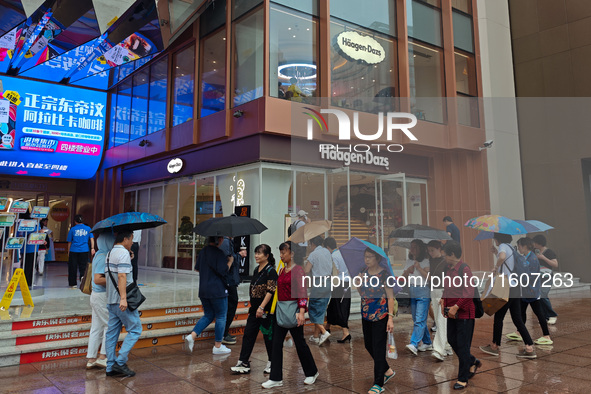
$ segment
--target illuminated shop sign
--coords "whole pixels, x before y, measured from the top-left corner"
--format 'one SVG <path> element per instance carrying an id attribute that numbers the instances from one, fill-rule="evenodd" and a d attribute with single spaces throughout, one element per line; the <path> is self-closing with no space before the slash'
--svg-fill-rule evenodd
<path id="1" fill-rule="evenodd" d="M 338 35 L 336 39 L 338 48 L 348 57 L 354 60 L 362 61 L 368 64 L 377 64 L 383 62 L 385 58 L 385 51 L 381 44 L 373 38 L 369 36 L 365 36 L 353 31 L 347 31 Z"/>
<path id="2" fill-rule="evenodd" d="M 106 94 L 89 90 L 1 76 L 0 101 L 0 174 L 85 179 L 94 176 L 100 164 L 103 152 L 106 121 Z"/>

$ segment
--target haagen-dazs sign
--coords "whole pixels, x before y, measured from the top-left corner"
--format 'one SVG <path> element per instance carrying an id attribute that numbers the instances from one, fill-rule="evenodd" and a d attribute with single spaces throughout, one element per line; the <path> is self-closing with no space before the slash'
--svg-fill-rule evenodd
<path id="1" fill-rule="evenodd" d="M 173 174 L 177 173 L 181 171 L 184 165 L 184 164 L 183 160 L 179 158 L 175 158 L 175 159 L 170 160 L 167 166 L 167 169 L 169 173 Z"/>
<path id="2" fill-rule="evenodd" d="M 362 61 L 368 64 L 378 64 L 385 60 L 385 51 L 381 44 L 373 38 L 369 36 L 365 36 L 353 31 L 347 31 L 337 35 L 337 46 L 346 56 L 354 60 Z"/>

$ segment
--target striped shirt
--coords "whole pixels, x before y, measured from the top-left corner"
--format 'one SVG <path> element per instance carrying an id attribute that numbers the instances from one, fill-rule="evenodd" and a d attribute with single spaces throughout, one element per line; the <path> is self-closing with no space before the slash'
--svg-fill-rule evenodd
<path id="1" fill-rule="evenodd" d="M 113 282 L 109 277 L 110 274 L 117 284 L 118 282 L 118 273 L 127 273 L 127 286 L 133 282 L 132 267 L 131 263 L 130 252 L 121 245 L 115 245 L 108 255 L 107 260 L 108 264 L 105 269 L 107 296 L 107 304 L 120 304 L 120 296 Z"/>

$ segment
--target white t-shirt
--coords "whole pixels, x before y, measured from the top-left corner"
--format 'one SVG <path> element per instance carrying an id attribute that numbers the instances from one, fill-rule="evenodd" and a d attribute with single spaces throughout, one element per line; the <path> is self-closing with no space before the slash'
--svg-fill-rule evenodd
<path id="1" fill-rule="evenodd" d="M 139 246 L 141 243 L 142 230 L 136 230 L 134 231 L 133 232 L 133 241 L 134 243 L 138 243 Z"/>
<path id="2" fill-rule="evenodd" d="M 515 253 L 514 249 L 508 244 L 504 243 L 498 246 L 498 254 L 504 252 L 506 260 L 501 266 L 499 273 L 509 276 L 514 269 L 514 260 L 513 253 Z"/>
<path id="3" fill-rule="evenodd" d="M 408 277 L 407 283 L 415 284 L 415 282 L 417 286 L 423 283 L 423 286 L 426 286 L 426 278 L 421 275 L 419 271 L 415 268 L 414 272 L 409 274 Z M 428 259 L 424 259 L 424 260 L 420 262 L 420 267 L 425 269 L 430 267 L 430 263 Z M 415 261 L 410 259 L 409 258 L 406 262 L 404 269 L 405 270 L 414 265 Z M 409 282 L 413 277 L 416 278 Z"/>
<path id="4" fill-rule="evenodd" d="M 332 272 L 332 267 L 333 261 L 331 253 L 325 248 L 321 246 L 317 246 L 310 254 L 307 260 L 312 264 L 311 275 L 315 277 L 331 276 Z"/>

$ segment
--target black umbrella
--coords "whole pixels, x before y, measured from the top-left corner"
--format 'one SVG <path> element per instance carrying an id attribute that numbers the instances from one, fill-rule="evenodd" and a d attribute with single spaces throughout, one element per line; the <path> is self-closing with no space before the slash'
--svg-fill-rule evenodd
<path id="1" fill-rule="evenodd" d="M 193 230 L 196 233 L 203 236 L 225 236 L 234 237 L 261 233 L 267 229 L 261 222 L 253 218 L 243 217 L 233 215 L 233 216 L 211 218 L 197 225 Z"/>

